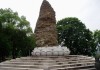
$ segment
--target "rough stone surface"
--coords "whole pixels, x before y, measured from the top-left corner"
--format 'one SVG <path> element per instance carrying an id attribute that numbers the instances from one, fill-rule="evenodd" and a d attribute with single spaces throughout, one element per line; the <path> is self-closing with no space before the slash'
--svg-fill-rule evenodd
<path id="1" fill-rule="evenodd" d="M 51 6 L 48 1 L 44 0 L 43 1 L 43 2 L 40 9 L 40 13 L 37 21 L 35 31 L 36 45 L 37 47 L 52 46 L 57 46 L 58 45 L 57 38 L 56 23 L 55 12 Z"/>

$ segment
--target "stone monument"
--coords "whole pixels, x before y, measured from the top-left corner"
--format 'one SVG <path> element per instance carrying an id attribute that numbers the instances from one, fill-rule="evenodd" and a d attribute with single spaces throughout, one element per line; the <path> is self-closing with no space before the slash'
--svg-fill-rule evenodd
<path id="1" fill-rule="evenodd" d="M 32 53 L 32 55 L 35 57 L 30 56 L 26 57 L 22 57 L 10 60 L 5 61 L 1 63 L 0 64 L 0 70 L 97 70 L 94 67 L 94 59 L 95 58 L 86 56 L 78 55 L 68 55 L 70 52 L 68 48 L 63 46 L 64 42 L 65 41 L 61 42 L 61 45 L 58 45 L 57 39 L 56 22 L 55 17 L 55 13 L 51 6 L 50 5 L 46 0 L 44 0 L 41 6 L 40 13 L 36 26 L 35 32 L 36 40 L 36 45 L 37 43 L 36 49 L 35 47 Z M 100 68 L 100 65 L 98 65 L 99 66 Z M 99 68 L 98 70 L 100 70 Z"/>
<path id="2" fill-rule="evenodd" d="M 35 31 L 36 45 L 37 47 L 52 46 L 57 46 L 58 45 L 57 38 L 56 24 L 55 13 L 53 9 L 49 3 L 48 1 L 44 0 L 42 4 L 40 9 L 40 13 L 37 21 Z"/>
<path id="3" fill-rule="evenodd" d="M 57 36 L 56 23 L 55 12 L 51 6 L 48 1 L 44 0 L 43 1 L 43 2 L 41 6 L 39 16 L 36 24 L 35 33 L 34 31 L 35 35 L 36 43 L 36 48 L 33 50 L 32 55 L 42 56 L 40 55 L 44 56 L 43 55 L 49 56 L 50 54 L 50 56 L 55 55 L 68 55 L 70 52 L 68 48 L 66 47 L 60 47 L 62 46 L 58 45 Z"/>

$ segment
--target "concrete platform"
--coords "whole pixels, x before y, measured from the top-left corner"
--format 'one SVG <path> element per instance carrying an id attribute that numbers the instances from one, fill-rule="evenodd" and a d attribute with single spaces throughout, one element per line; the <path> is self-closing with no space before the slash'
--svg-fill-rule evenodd
<path id="1" fill-rule="evenodd" d="M 92 57 L 85 56 L 79 55 L 69 55 L 65 56 L 39 56 L 25 57 L 18 58 L 10 60 L 0 63 L 0 70 L 95 70 L 94 66 L 95 62 L 94 58 Z"/>

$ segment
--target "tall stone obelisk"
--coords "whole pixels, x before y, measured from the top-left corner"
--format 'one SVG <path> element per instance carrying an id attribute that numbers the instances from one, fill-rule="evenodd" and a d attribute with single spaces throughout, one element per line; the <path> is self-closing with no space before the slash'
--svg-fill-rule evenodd
<path id="1" fill-rule="evenodd" d="M 59 44 L 58 46 L 57 37 L 56 23 L 55 12 L 51 6 L 48 1 L 44 0 L 43 1 L 43 2 L 41 6 L 39 16 L 36 24 L 35 33 L 36 42 L 36 46 L 32 52 L 32 55 L 35 56 L 59 56 L 57 55 L 61 56 L 64 55 L 68 55 L 70 52 L 68 48 L 63 46 L 62 48 Z"/>
<path id="2" fill-rule="evenodd" d="M 43 47 L 52 46 L 50 47 L 57 46 L 58 45 L 57 38 L 56 23 L 55 12 L 51 6 L 48 1 L 44 0 L 43 1 L 43 2 L 41 6 L 39 15 L 36 25 L 35 31 L 34 34 L 35 32 L 36 43 L 36 47 Z"/>

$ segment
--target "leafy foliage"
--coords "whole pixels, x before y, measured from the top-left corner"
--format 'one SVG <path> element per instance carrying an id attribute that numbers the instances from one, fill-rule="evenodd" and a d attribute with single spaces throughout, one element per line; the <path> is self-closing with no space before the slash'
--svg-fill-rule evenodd
<path id="1" fill-rule="evenodd" d="M 94 36 L 95 41 L 96 45 L 98 42 L 100 45 L 100 30 L 97 30 L 95 31 L 93 36 Z"/>
<path id="2" fill-rule="evenodd" d="M 96 47 L 96 57 L 99 57 L 100 59 L 100 30 L 95 30 L 97 31 L 94 31 L 93 37 L 94 35 L 94 40 Z"/>
<path id="3" fill-rule="evenodd" d="M 15 58 L 19 55 L 21 56 L 25 56 L 29 55 L 29 51 L 33 49 L 35 44 L 34 41 L 35 43 L 33 36 L 32 38 L 33 34 L 32 29 L 31 30 L 30 24 L 26 19 L 24 16 L 19 17 L 17 12 L 14 12 L 10 9 L 0 9 L 0 51 L 1 49 L 0 54 L 1 54 L 3 55 L 0 55 L 2 57 L 0 58 L 7 56 L 11 56 L 12 53 L 13 58 Z M 3 54 L 1 53 L 5 53 Z"/>
<path id="4" fill-rule="evenodd" d="M 58 35 L 59 39 L 60 40 L 58 40 L 60 44 L 63 40 L 65 44 L 63 45 L 67 46 L 71 51 L 71 55 L 72 54 L 76 55 L 74 54 L 83 55 L 81 54 L 86 55 L 93 55 L 95 50 L 94 39 L 93 41 L 92 32 L 88 29 L 86 29 L 86 27 L 78 18 L 72 17 L 68 17 L 70 18 L 65 18 L 57 22 Z"/>

